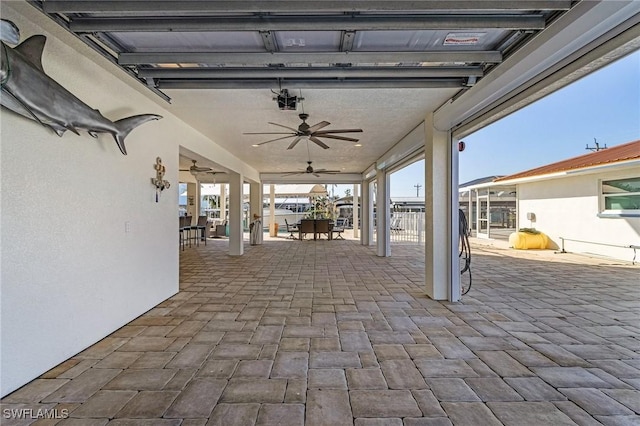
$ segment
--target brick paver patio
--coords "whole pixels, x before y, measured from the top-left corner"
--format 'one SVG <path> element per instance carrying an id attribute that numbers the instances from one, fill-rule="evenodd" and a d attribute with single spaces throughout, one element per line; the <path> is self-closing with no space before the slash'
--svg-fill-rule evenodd
<path id="1" fill-rule="evenodd" d="M 640 268 L 576 256 L 509 251 L 485 247 L 475 248 L 473 262 L 474 287 L 458 304 L 435 302 L 422 295 L 424 250 L 414 246 L 394 246 L 392 258 L 375 257 L 374 250 L 352 241 L 299 241 L 267 240 L 262 246 L 246 246 L 244 257 L 228 257 L 224 240 L 210 240 L 208 245 L 181 251 L 180 293 L 2 400 L 2 425 L 29 424 L 35 421 L 11 419 L 13 410 L 27 410 L 34 415 L 44 409 L 66 419 L 38 420 L 35 424 L 83 425 L 362 425 L 640 425 Z"/>

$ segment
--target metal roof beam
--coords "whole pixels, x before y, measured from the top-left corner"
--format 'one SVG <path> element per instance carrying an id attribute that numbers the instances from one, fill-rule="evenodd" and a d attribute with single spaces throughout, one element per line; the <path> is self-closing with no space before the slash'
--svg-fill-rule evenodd
<path id="1" fill-rule="evenodd" d="M 254 79 L 239 79 L 219 79 L 215 80 L 193 79 L 166 80 L 160 79 L 156 81 L 156 87 L 162 90 L 175 89 L 272 89 L 285 86 L 289 89 L 336 88 L 367 89 L 392 88 L 463 88 L 466 79 L 462 78 L 437 79 L 429 78 L 417 78 L 411 79 L 407 78 L 387 79 L 382 78 L 360 79 Z"/>
<path id="2" fill-rule="evenodd" d="M 133 13 L 148 14 L 173 13 L 260 12 L 287 13 L 292 11 L 309 12 L 362 12 L 407 11 L 418 12 L 475 10 L 476 11 L 505 10 L 568 10 L 571 6 L 571 0 L 519 0 L 514 1 L 496 0 L 424 0 L 420 1 L 394 0 L 354 0 L 338 1 L 334 0 L 318 1 L 296 0 L 250 1 L 227 1 L 223 0 L 197 1 L 184 0 L 180 1 L 142 1 L 138 0 L 124 1 L 117 0 L 107 1 L 75 0 L 50 0 L 42 2 L 45 13 Z"/>
<path id="3" fill-rule="evenodd" d="M 275 52 L 279 50 L 278 47 L 277 41 L 272 31 L 260 31 L 260 35 L 263 41 L 265 49 L 269 52 Z"/>
<path id="4" fill-rule="evenodd" d="M 369 15 L 305 16 L 296 15 L 286 16 L 267 15 L 246 17 L 195 17 L 153 18 L 74 18 L 70 23 L 70 29 L 75 32 L 103 32 L 114 31 L 119 32 L 216 31 L 338 31 L 345 30 L 358 31 L 391 30 L 462 30 L 477 29 L 540 30 L 545 28 L 545 18 L 539 14 L 515 15 L 448 15 L 373 16 Z"/>
<path id="5" fill-rule="evenodd" d="M 143 78 L 188 79 L 226 79 L 245 78 L 249 79 L 256 78 L 334 78 L 427 78 L 482 77 L 484 73 L 481 67 L 349 67 L 337 67 L 333 68 L 319 67 L 304 67 L 302 68 L 161 68 L 144 68 L 138 70 L 138 76 Z"/>
<path id="6" fill-rule="evenodd" d="M 448 63 L 498 63 L 502 61 L 502 54 L 497 51 L 458 51 L 452 52 L 436 51 L 428 52 L 321 52 L 299 53 L 260 53 L 192 52 L 153 52 L 121 53 L 117 61 L 121 65 L 193 63 L 212 64 L 232 64 L 255 65 L 280 64 L 309 64 L 314 63 L 323 64 L 346 63 L 362 64 L 389 63 L 421 63 L 425 62 Z"/>

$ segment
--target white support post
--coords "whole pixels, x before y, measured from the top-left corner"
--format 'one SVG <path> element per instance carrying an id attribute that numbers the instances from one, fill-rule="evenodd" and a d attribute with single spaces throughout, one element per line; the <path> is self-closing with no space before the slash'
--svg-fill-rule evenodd
<path id="1" fill-rule="evenodd" d="M 461 296 L 460 271 L 459 242 L 460 238 L 459 219 L 459 194 L 458 190 L 459 160 L 458 140 L 449 137 L 450 141 L 449 169 L 448 167 L 449 180 L 448 193 L 449 197 L 450 219 L 450 278 L 450 284 L 448 288 L 448 300 L 451 302 L 456 302 L 460 300 Z"/>
<path id="2" fill-rule="evenodd" d="M 368 223 L 367 228 L 368 234 L 368 238 L 365 244 L 371 246 L 374 244 L 374 236 L 375 220 L 374 197 L 374 186 L 372 181 L 367 181 L 367 194 L 368 198 L 366 203 L 369 209 L 368 216 Z"/>
<path id="3" fill-rule="evenodd" d="M 269 233 L 271 237 L 276 237 L 277 233 L 275 229 L 275 185 L 271 183 L 270 188 L 270 205 L 269 210 L 270 218 Z"/>
<path id="4" fill-rule="evenodd" d="M 219 204 L 220 208 L 220 217 L 223 222 L 227 220 L 228 219 L 227 214 L 227 185 L 223 183 L 221 184 L 220 185 L 220 200 Z"/>
<path id="5" fill-rule="evenodd" d="M 359 207 L 359 189 L 360 185 L 354 183 L 353 188 L 353 224 L 352 222 L 353 230 L 353 237 L 358 239 L 359 235 L 359 212 L 360 214 Z"/>
<path id="6" fill-rule="evenodd" d="M 425 284 L 427 296 L 435 300 L 445 300 L 449 297 L 451 277 L 451 165 L 450 157 L 451 153 L 450 133 L 436 130 L 433 124 L 433 113 L 429 113 L 425 120 L 425 263 Z"/>
<path id="7" fill-rule="evenodd" d="M 377 237 L 376 241 L 377 247 L 377 255 L 381 257 L 387 257 L 391 256 L 390 243 L 390 175 L 384 170 L 378 170 L 377 177 L 376 210 L 376 231 Z"/>
<path id="8" fill-rule="evenodd" d="M 370 203 L 370 187 L 369 182 L 363 180 L 361 185 L 362 191 L 362 210 L 361 214 L 362 218 L 361 221 L 362 231 L 360 235 L 360 241 L 361 245 L 370 245 L 371 235 L 372 209 Z"/>
<path id="9" fill-rule="evenodd" d="M 196 181 L 196 183 L 187 183 L 187 204 L 186 208 L 187 216 L 196 217 L 195 222 L 192 222 L 192 224 L 197 222 L 197 218 L 199 210 L 198 202 L 200 193 L 199 188 L 199 182 Z"/>
<path id="10" fill-rule="evenodd" d="M 265 218 L 263 218 L 263 185 L 258 182 L 251 182 L 249 187 L 250 193 L 250 216 L 249 221 L 252 222 L 255 216 L 260 216 L 260 228 L 261 228 L 257 234 L 258 237 L 255 243 L 259 244 L 263 244 L 263 235 L 262 228 Z"/>
<path id="11" fill-rule="evenodd" d="M 233 256 L 239 256 L 243 254 L 243 178 L 241 174 L 230 172 L 229 175 L 229 246 L 229 254 Z"/>

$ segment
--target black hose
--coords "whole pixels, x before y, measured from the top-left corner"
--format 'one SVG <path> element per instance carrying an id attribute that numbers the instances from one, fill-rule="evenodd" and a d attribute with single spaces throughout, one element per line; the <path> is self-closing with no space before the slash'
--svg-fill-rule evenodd
<path id="1" fill-rule="evenodd" d="M 470 291 L 472 283 L 471 264 L 471 252 L 469 240 L 470 231 L 467 219 L 463 211 L 459 208 L 459 223 L 460 245 L 459 257 L 464 259 L 464 265 L 461 270 L 461 275 L 468 272 L 469 279 L 466 287 L 461 284 L 462 295 L 466 294 Z"/>

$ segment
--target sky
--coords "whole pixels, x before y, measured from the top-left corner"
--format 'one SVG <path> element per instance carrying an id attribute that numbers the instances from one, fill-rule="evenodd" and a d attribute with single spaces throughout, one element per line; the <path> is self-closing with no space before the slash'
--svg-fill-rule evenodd
<path id="1" fill-rule="evenodd" d="M 465 150 L 459 154 L 459 182 L 463 183 L 479 178 L 494 175 L 508 175 L 588 153 L 586 146 L 594 147 L 594 137 L 600 145 L 615 146 L 640 139 L 640 50 L 621 59 L 470 135 L 463 139 L 466 144 Z M 402 197 L 416 196 L 417 191 L 414 185 L 424 185 L 424 161 L 419 161 L 391 175 L 391 196 Z M 424 196 L 424 187 L 420 187 L 418 196 Z"/>

